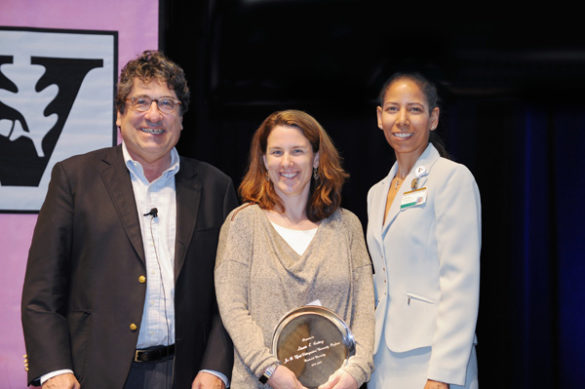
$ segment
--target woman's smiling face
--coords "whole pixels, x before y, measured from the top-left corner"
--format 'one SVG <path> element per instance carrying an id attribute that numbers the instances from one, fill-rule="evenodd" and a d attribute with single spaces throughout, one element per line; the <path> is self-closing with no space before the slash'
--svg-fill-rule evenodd
<path id="1" fill-rule="evenodd" d="M 301 130 L 292 126 L 277 125 L 272 130 L 267 139 L 267 143 L 266 152 L 263 157 L 264 164 L 276 192 L 283 201 L 290 197 L 301 196 L 308 197 L 313 168 L 318 167 L 318 153 L 314 153 L 310 143 Z"/>
<path id="2" fill-rule="evenodd" d="M 383 101 L 383 105 L 377 107 L 377 119 L 378 127 L 383 131 L 387 141 L 397 154 L 412 154 L 417 157 L 424 151 L 428 144 L 430 132 L 437 128 L 439 115 L 439 107 L 430 109 L 427 98 L 417 83 L 409 78 L 399 78 L 392 82 L 386 90 Z"/>

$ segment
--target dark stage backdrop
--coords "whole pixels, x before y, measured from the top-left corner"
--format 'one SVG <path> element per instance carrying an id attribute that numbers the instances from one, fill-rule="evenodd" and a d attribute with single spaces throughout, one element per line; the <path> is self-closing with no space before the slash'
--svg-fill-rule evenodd
<path id="1" fill-rule="evenodd" d="M 366 225 L 366 195 L 368 188 L 387 174 L 394 158 L 375 122 L 376 95 L 385 78 L 396 69 L 413 68 L 424 72 L 438 82 L 443 99 L 439 131 L 453 159 L 468 166 L 475 176 L 482 195 L 483 235 L 480 313 L 477 330 L 480 386 L 495 385 L 500 388 L 553 388 L 580 387 L 585 380 L 585 317 L 583 313 L 585 298 L 585 229 L 583 225 L 585 190 L 585 44 L 575 10 L 530 9 L 530 13 L 515 12 L 492 3 L 454 10 L 426 8 L 410 3 L 403 5 L 361 0 L 199 1 L 161 1 L 160 47 L 186 69 L 192 91 L 192 105 L 184 120 L 184 130 L 178 146 L 180 153 L 210 162 L 226 171 L 238 185 L 246 167 L 250 136 L 269 113 L 284 108 L 304 109 L 316 117 L 331 135 L 351 176 L 344 190 L 343 206 L 355 212 Z"/>

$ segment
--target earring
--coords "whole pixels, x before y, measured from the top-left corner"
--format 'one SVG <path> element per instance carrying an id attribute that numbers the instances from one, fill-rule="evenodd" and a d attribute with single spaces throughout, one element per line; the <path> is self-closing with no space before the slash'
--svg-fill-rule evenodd
<path id="1" fill-rule="evenodd" d="M 313 177 L 315 181 L 318 181 L 319 178 L 318 171 L 317 167 L 314 167 L 313 170 Z"/>
<path id="2" fill-rule="evenodd" d="M 265 176 L 265 180 L 268 182 L 270 182 L 270 178 L 268 172 L 269 171 L 266 171 Z"/>

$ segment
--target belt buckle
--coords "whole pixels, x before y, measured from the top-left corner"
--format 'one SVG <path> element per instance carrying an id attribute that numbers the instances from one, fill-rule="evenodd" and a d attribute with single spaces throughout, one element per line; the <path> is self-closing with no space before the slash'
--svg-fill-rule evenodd
<path id="1" fill-rule="evenodd" d="M 135 350 L 134 361 L 135 362 L 142 362 L 139 358 L 139 356 L 142 350 Z"/>
<path id="2" fill-rule="evenodd" d="M 137 349 L 135 351 L 134 358 L 134 362 L 140 363 L 145 362 L 150 362 L 155 361 L 160 359 L 174 354 L 174 343 L 173 345 L 163 346 L 158 347 L 154 349 L 145 349 L 141 350 Z"/>

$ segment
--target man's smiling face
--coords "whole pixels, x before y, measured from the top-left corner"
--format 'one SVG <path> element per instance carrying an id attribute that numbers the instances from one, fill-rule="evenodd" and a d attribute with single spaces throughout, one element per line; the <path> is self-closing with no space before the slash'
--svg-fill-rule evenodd
<path id="1" fill-rule="evenodd" d="M 168 87 L 165 83 L 155 79 L 145 82 L 135 77 L 123 114 L 118 110 L 116 123 L 120 128 L 122 137 L 132 158 L 144 165 L 159 163 L 168 158 L 170 161 L 170 152 L 177 143 L 183 128 L 181 110 L 179 106 L 174 113 L 163 113 L 159 110 L 157 102 L 153 102 L 147 111 L 141 112 L 133 109 L 130 99 L 134 97 L 147 96 L 152 99 L 159 99 L 165 97 L 170 97 L 177 99 L 176 93 Z"/>

